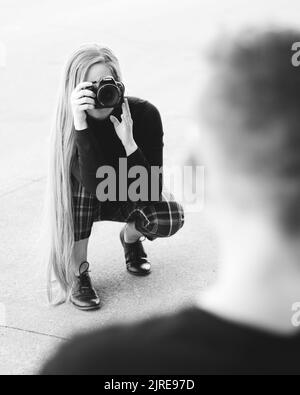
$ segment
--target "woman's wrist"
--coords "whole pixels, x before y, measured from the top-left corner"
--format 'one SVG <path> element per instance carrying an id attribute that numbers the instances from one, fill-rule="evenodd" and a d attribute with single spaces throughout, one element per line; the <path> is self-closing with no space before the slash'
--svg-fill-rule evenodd
<path id="1" fill-rule="evenodd" d="M 88 124 L 86 120 L 74 120 L 74 126 L 76 131 L 82 131 L 87 129 L 88 128 Z"/>
<path id="2" fill-rule="evenodd" d="M 138 148 L 138 147 L 135 141 L 133 140 L 125 143 L 123 143 L 124 148 L 126 152 L 127 157 L 128 157 L 134 153 Z"/>

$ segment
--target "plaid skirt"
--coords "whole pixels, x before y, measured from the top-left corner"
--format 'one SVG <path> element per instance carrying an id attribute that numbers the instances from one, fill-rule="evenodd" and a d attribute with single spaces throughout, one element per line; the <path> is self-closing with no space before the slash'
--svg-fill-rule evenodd
<path id="1" fill-rule="evenodd" d="M 134 222 L 136 229 L 148 239 L 152 241 L 158 238 L 163 238 L 170 237 L 177 233 L 184 225 L 184 209 L 174 198 L 170 193 L 163 192 L 161 201 L 151 203 L 115 202 L 100 202 L 95 196 L 90 194 L 78 181 L 72 174 L 72 199 L 75 242 L 89 238 L 91 234 L 94 222 L 105 221 L 111 221 L 125 223 Z"/>

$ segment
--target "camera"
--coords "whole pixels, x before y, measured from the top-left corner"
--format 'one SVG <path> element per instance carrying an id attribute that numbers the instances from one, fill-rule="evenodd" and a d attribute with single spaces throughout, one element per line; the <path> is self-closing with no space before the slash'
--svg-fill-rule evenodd
<path id="1" fill-rule="evenodd" d="M 96 96 L 95 100 L 97 109 L 111 108 L 115 108 L 119 107 L 123 104 L 124 100 L 125 88 L 124 84 L 116 81 L 112 76 L 102 78 L 99 82 L 95 82 L 93 86 L 88 89 L 94 92 Z"/>

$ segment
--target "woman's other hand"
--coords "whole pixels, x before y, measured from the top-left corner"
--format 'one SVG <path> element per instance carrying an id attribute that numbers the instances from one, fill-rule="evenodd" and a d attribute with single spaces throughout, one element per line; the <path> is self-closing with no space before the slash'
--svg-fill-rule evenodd
<path id="1" fill-rule="evenodd" d="M 114 126 L 115 130 L 125 149 L 127 156 L 129 156 L 137 150 L 137 146 L 134 140 L 133 133 L 133 121 L 131 115 L 128 99 L 125 99 L 124 104 L 123 102 L 122 108 L 123 112 L 121 117 L 122 121 L 121 123 L 116 117 L 112 116 L 111 115 L 110 119 Z"/>
<path id="2" fill-rule="evenodd" d="M 87 124 L 87 115 L 85 111 L 95 109 L 95 97 L 96 97 L 95 93 L 88 89 L 86 89 L 94 85 L 90 82 L 83 82 L 78 85 L 73 92 L 71 96 L 71 103 L 74 120 L 75 129 L 79 131 L 87 129 L 88 125 Z"/>

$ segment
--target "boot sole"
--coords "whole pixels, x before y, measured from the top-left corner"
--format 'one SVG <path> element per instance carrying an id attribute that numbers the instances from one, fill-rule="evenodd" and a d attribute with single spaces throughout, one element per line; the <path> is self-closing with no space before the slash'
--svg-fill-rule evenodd
<path id="1" fill-rule="evenodd" d="M 127 271 L 128 273 L 137 277 L 146 277 L 148 276 L 153 272 L 151 271 L 147 273 L 136 273 L 131 271 L 127 269 Z"/>
<path id="2" fill-rule="evenodd" d="M 73 303 L 72 302 L 73 308 L 74 306 L 77 310 L 84 311 L 95 311 L 100 309 L 101 307 L 102 306 L 86 307 L 80 307 L 76 305 Z"/>

